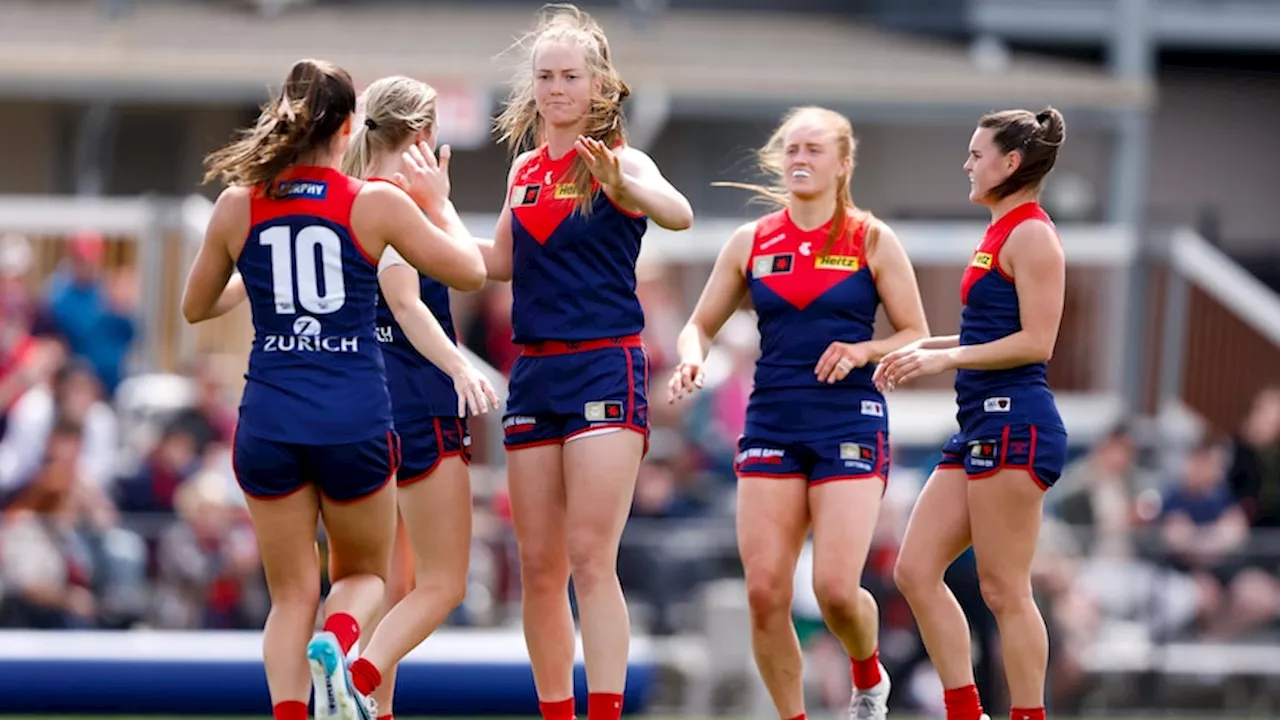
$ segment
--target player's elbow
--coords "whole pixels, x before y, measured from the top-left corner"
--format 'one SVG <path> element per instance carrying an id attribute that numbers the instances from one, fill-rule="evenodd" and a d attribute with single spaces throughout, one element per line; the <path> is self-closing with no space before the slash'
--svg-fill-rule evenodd
<path id="1" fill-rule="evenodd" d="M 1029 356 L 1029 361 L 1033 363 L 1047 363 L 1052 359 L 1055 348 L 1055 343 L 1053 338 L 1047 339 L 1036 339 L 1030 346 L 1028 352 Z"/>
<path id="2" fill-rule="evenodd" d="M 681 203 L 673 207 L 670 212 L 665 214 L 660 224 L 665 229 L 672 231 L 682 231 L 690 229 L 692 227 L 694 219 L 692 208 L 686 203 Z"/>
<path id="3" fill-rule="evenodd" d="M 186 323 L 194 325 L 208 318 L 209 313 L 207 308 L 203 310 L 198 307 L 189 296 L 184 296 L 182 303 L 182 313 Z"/>
<path id="4" fill-rule="evenodd" d="M 506 282 L 512 280 L 512 268 L 510 260 L 503 262 L 499 261 L 490 263 L 486 265 L 487 278 L 495 281 Z"/>
<path id="5" fill-rule="evenodd" d="M 459 274 L 459 282 L 453 285 L 456 289 L 466 292 L 474 292 L 482 289 L 488 276 L 486 267 L 482 258 L 478 253 L 468 264 L 463 272 Z"/>

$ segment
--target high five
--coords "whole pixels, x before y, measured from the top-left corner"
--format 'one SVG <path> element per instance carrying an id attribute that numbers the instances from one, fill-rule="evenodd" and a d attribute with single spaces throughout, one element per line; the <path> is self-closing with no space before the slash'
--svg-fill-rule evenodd
<path id="1" fill-rule="evenodd" d="M 490 278 L 513 279 L 513 340 L 523 348 L 511 371 L 504 424 L 512 514 L 518 541 L 523 595 L 523 624 L 542 714 L 548 720 L 571 720 L 575 714 L 573 679 L 575 639 L 567 586 L 571 575 L 578 602 L 587 675 L 589 720 L 617 720 L 622 710 L 629 646 L 629 618 L 617 574 L 618 544 L 630 510 L 636 477 L 648 442 L 648 358 L 640 339 L 645 317 L 636 293 L 636 262 L 648 220 L 677 231 L 693 223 L 689 202 L 665 179 L 648 155 L 627 145 L 621 106 L 631 92 L 614 67 L 608 40 L 594 19 L 569 4 L 545 7 L 539 25 L 519 46 L 525 54 L 498 126 L 503 138 L 518 154 L 509 174 L 506 201 L 485 258 Z"/>

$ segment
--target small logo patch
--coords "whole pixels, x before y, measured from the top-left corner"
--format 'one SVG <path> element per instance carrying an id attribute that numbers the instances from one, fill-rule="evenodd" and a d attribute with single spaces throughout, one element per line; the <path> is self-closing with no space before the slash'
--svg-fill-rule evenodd
<path id="1" fill-rule="evenodd" d="M 757 256 L 753 261 L 753 275 L 757 277 L 780 274 L 786 274 L 792 271 L 795 256 L 791 253 Z"/>
<path id="2" fill-rule="evenodd" d="M 1010 412 L 1012 403 L 1010 397 L 991 397 L 984 400 L 983 406 L 984 412 L 991 413 L 1005 413 Z"/>
<path id="3" fill-rule="evenodd" d="M 623 414 L 623 404 L 619 401 L 595 401 L 584 404 L 584 416 L 586 420 L 596 422 L 621 421 Z"/>
<path id="4" fill-rule="evenodd" d="M 874 450 L 868 446 L 855 443 L 841 443 L 839 449 L 841 460 L 854 460 L 871 461 L 874 457 Z"/>
<path id="5" fill-rule="evenodd" d="M 562 183 L 555 185 L 553 197 L 556 200 L 560 200 L 577 199 L 579 195 L 575 186 L 571 184 Z"/>
<path id="6" fill-rule="evenodd" d="M 992 440 L 982 440 L 970 442 L 969 460 L 969 464 L 976 467 L 993 468 L 997 466 L 999 455 L 999 442 Z"/>
<path id="7" fill-rule="evenodd" d="M 993 256 L 991 253 L 983 252 L 977 252 L 974 256 L 971 265 L 978 268 L 985 269 L 991 269 L 993 262 Z"/>
<path id="8" fill-rule="evenodd" d="M 861 415 L 880 417 L 884 417 L 884 408 L 882 403 L 876 401 L 864 400 L 861 403 Z"/>
<path id="9" fill-rule="evenodd" d="M 536 204 L 540 195 L 541 185 L 529 185 L 517 186 L 513 188 L 513 207 L 522 207 Z"/>

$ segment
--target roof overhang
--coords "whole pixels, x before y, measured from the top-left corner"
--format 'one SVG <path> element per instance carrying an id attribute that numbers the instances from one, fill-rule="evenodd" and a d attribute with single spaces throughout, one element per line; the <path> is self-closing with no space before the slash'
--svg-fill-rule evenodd
<path id="1" fill-rule="evenodd" d="M 365 5 L 305 7 L 272 19 L 207 3 L 138 3 L 130 16 L 110 22 L 98 17 L 92 3 L 9 0 L 0 27 L 0 97 L 230 103 L 260 103 L 292 62 L 301 57 L 323 57 L 345 66 L 361 85 L 388 74 L 408 74 L 441 85 L 483 90 L 498 98 L 509 75 L 500 55 L 533 19 L 533 13 L 505 8 L 423 7 Z M 1052 104 L 1080 112 L 1104 112 L 1147 107 L 1155 96 L 1151 83 L 1117 79 L 1089 64 L 1014 55 L 995 69 L 980 69 L 964 46 L 905 36 L 836 18 L 807 16 L 671 11 L 638 28 L 618 12 L 597 13 L 610 37 L 619 68 L 637 91 L 665 91 L 675 113 L 684 115 L 776 113 L 778 106 L 809 103 L 894 113 L 987 110 L 992 108 Z"/>

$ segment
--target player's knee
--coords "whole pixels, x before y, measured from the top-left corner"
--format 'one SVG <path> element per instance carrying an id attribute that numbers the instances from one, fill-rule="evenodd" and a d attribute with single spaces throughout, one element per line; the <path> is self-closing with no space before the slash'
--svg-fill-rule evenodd
<path id="1" fill-rule="evenodd" d="M 520 552 L 521 582 L 525 593 L 562 593 L 566 591 L 570 572 L 568 560 L 562 553 L 556 553 L 550 548 L 536 548 L 521 545 Z"/>
<path id="2" fill-rule="evenodd" d="M 617 581 L 617 551 L 608 542 L 591 533 L 582 533 L 576 536 L 571 533 L 569 540 L 569 562 L 575 585 L 579 590 L 586 591 L 603 584 Z"/>
<path id="3" fill-rule="evenodd" d="M 309 618 L 315 618 L 318 612 L 321 600 L 320 586 L 318 582 L 305 583 L 299 582 L 273 586 L 270 590 L 271 612 L 283 613 L 293 616 Z"/>
<path id="4" fill-rule="evenodd" d="M 385 592 L 385 599 L 388 607 L 393 605 L 405 597 L 415 589 L 416 585 L 415 576 L 411 573 L 404 573 L 393 571 L 386 581 Z"/>
<path id="5" fill-rule="evenodd" d="M 419 572 L 416 579 L 416 586 L 422 588 L 428 588 L 433 595 L 443 598 L 450 610 L 454 609 L 462 604 L 465 598 L 467 587 L 467 568 L 465 564 L 455 568 L 439 568 Z"/>
<path id="6" fill-rule="evenodd" d="M 894 581 L 900 592 L 907 598 L 919 597 L 927 593 L 932 589 L 942 585 L 945 569 L 939 569 L 936 564 L 925 558 L 904 554 L 900 554 L 896 561 L 893 572 Z"/>
<path id="7" fill-rule="evenodd" d="M 1003 572 L 983 572 L 979 569 L 979 581 L 981 594 L 985 603 L 995 616 L 1026 609 L 1029 606 L 1034 606 L 1031 584 L 1028 576 Z"/>
<path id="8" fill-rule="evenodd" d="M 824 617 L 835 621 L 848 622 L 856 620 L 865 609 L 866 601 L 863 596 L 863 589 L 856 584 L 857 575 L 850 577 L 842 577 L 834 572 L 829 574 L 815 576 L 814 589 L 818 603 Z"/>
<path id="9" fill-rule="evenodd" d="M 748 572 L 747 577 L 747 595 L 750 612 L 753 622 L 757 626 L 762 626 L 780 618 L 789 618 L 792 606 L 793 592 L 793 579 L 781 573 L 765 571 L 761 572 Z"/>

